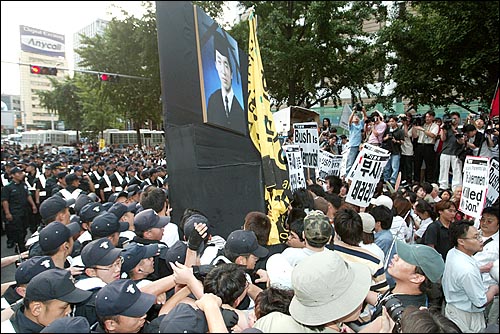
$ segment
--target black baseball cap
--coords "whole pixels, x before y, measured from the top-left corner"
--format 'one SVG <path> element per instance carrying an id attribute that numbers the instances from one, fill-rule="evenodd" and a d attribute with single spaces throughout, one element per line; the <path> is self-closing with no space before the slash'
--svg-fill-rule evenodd
<path id="1" fill-rule="evenodd" d="M 231 232 L 227 239 L 224 249 L 232 252 L 239 255 L 246 254 L 252 254 L 260 258 L 266 257 L 270 251 L 268 249 L 259 245 L 255 234 L 253 231 L 241 230 L 236 230 Z"/>
<path id="2" fill-rule="evenodd" d="M 126 190 L 128 194 L 128 198 L 132 197 L 133 196 L 141 191 L 140 186 L 137 184 L 132 184 L 127 187 Z"/>
<path id="3" fill-rule="evenodd" d="M 137 214 L 134 218 L 134 225 L 136 231 L 144 231 L 148 230 L 152 228 L 162 228 L 166 226 L 170 221 L 170 217 L 163 216 L 159 216 L 153 209 L 146 209 Z"/>
<path id="4" fill-rule="evenodd" d="M 151 294 L 142 292 L 137 286 L 135 282 L 129 279 L 119 279 L 107 284 L 97 292 L 95 302 L 95 309 L 98 317 L 103 317 L 115 315 L 120 315 L 130 317 L 140 317 L 144 316 L 156 301 L 156 296 Z"/>
<path id="5" fill-rule="evenodd" d="M 70 238 L 80 232 L 80 225 L 77 223 L 71 223 L 65 226 L 63 223 L 55 221 L 50 223 L 41 230 L 39 236 L 39 244 L 41 248 L 44 252 L 55 250 Z"/>
<path id="6" fill-rule="evenodd" d="M 13 167 L 10 171 L 10 174 L 14 174 L 19 173 L 24 171 L 20 168 L 16 166 L 17 167 Z"/>
<path id="7" fill-rule="evenodd" d="M 82 207 L 79 214 L 83 222 L 91 222 L 95 219 L 94 218 L 101 214 L 105 213 L 106 211 L 101 203 L 95 202 L 90 202 L 92 203 L 88 203 Z"/>
<path id="8" fill-rule="evenodd" d="M 184 264 L 185 262 L 187 249 L 187 245 L 186 243 L 179 240 L 178 240 L 170 247 L 169 247 L 164 256 L 164 258 L 167 263 L 171 262 L 173 263 L 178 262 Z"/>
<path id="9" fill-rule="evenodd" d="M 121 255 L 123 249 L 117 248 L 113 245 L 109 239 L 104 237 L 90 242 L 84 247 L 81 253 L 81 258 L 84 265 L 89 268 L 94 267 L 97 265 L 107 266 L 113 264 L 116 259 Z"/>
<path id="10" fill-rule="evenodd" d="M 86 194 L 80 194 L 77 198 L 75 202 L 75 207 L 74 205 L 75 212 L 79 214 L 81 210 L 86 204 L 96 202 L 91 197 Z"/>
<path id="11" fill-rule="evenodd" d="M 183 230 L 186 240 L 187 240 L 192 232 L 195 228 L 195 223 L 199 224 L 203 223 L 207 225 L 207 234 L 210 234 L 209 222 L 207 218 L 203 215 L 199 214 L 193 214 L 186 219 L 184 225 Z"/>
<path id="12" fill-rule="evenodd" d="M 18 286 L 22 284 L 28 284 L 35 276 L 44 271 L 50 269 L 56 268 L 56 267 L 51 257 L 47 256 L 34 256 L 23 262 L 19 266 L 16 270 L 15 275 L 15 281 Z"/>
<path id="13" fill-rule="evenodd" d="M 41 330 L 40 333 L 90 333 L 90 325 L 86 317 L 80 316 L 67 316 L 65 317 L 59 318 L 53 321 L 48 325 Z"/>
<path id="14" fill-rule="evenodd" d="M 58 173 L 57 172 L 56 178 L 59 179 L 64 178 L 65 180 L 65 176 L 66 177 L 68 173 L 66 171 L 62 171 Z"/>
<path id="15" fill-rule="evenodd" d="M 124 260 L 121 268 L 122 272 L 128 272 L 137 266 L 141 260 L 155 256 L 159 253 L 159 249 L 158 244 L 151 244 L 145 245 L 136 243 L 132 243 L 127 246 L 124 250 L 122 254 Z"/>
<path id="16" fill-rule="evenodd" d="M 41 203 L 39 212 L 43 220 L 44 219 L 49 218 L 54 216 L 61 211 L 75 203 L 75 199 L 73 198 L 67 200 L 62 197 L 57 195 L 53 195 Z"/>
<path id="17" fill-rule="evenodd" d="M 208 324 L 204 312 L 199 309 L 194 309 L 191 305 L 184 303 L 179 303 L 167 314 L 165 315 L 160 324 L 159 327 L 161 333 L 208 333 Z"/>
<path id="18" fill-rule="evenodd" d="M 75 287 L 70 270 L 55 268 L 43 271 L 34 277 L 28 284 L 26 291 L 26 299 L 37 301 L 59 300 L 73 304 L 82 302 L 86 300 L 92 295 L 92 291 L 86 291 Z"/>
<path id="19" fill-rule="evenodd" d="M 116 232 L 123 232 L 129 229 L 129 224 L 126 222 L 118 222 L 119 218 L 113 213 L 106 212 L 99 215 L 94 218 L 92 223 L 90 227 L 90 232 L 93 237 L 106 237 L 111 235 Z"/>
<path id="20" fill-rule="evenodd" d="M 81 177 L 77 175 L 74 173 L 70 173 L 65 176 L 65 181 L 67 185 L 69 185 L 73 182 L 77 180 L 81 180 Z"/>
<path id="21" fill-rule="evenodd" d="M 133 203 L 129 205 L 126 205 L 122 203 L 118 202 L 119 203 L 115 203 L 106 211 L 109 213 L 114 214 L 119 220 L 125 213 L 129 212 L 133 212 L 136 208 L 136 203 Z"/>

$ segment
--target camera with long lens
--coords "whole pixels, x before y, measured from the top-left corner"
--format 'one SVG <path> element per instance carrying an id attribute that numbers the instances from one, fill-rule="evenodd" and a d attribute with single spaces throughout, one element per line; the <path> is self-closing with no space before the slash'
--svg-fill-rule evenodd
<path id="1" fill-rule="evenodd" d="M 215 265 L 194 265 L 192 266 L 193 270 L 193 274 L 196 278 L 202 282 L 203 282 L 207 274 L 214 268 L 215 268 Z"/>
<path id="2" fill-rule="evenodd" d="M 395 332 L 397 331 L 399 333 L 401 329 L 401 316 L 405 308 L 402 303 L 400 299 L 399 299 L 393 295 L 390 295 L 389 297 L 383 300 L 382 301 L 382 305 L 385 306 L 388 313 L 391 318 L 395 323 Z"/>
<path id="3" fill-rule="evenodd" d="M 357 112 L 361 112 L 362 110 L 362 104 L 360 103 L 356 103 L 356 110 Z"/>
<path id="4" fill-rule="evenodd" d="M 443 124 L 443 129 L 449 130 L 452 126 L 453 121 L 452 116 L 448 113 L 447 113 L 443 115 L 443 120 L 442 118 Z"/>
<path id="5" fill-rule="evenodd" d="M 485 122 L 486 124 L 485 134 L 491 134 L 495 131 L 498 131 L 499 120 L 499 116 L 496 116 L 488 120 L 488 122 Z"/>
<path id="6" fill-rule="evenodd" d="M 424 118 L 423 115 L 419 114 L 414 114 L 411 120 L 411 124 L 415 126 L 423 126 L 424 122 Z"/>

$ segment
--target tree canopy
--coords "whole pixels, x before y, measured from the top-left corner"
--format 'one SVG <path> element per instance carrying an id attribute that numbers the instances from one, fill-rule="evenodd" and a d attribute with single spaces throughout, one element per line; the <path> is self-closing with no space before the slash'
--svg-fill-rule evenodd
<path id="1" fill-rule="evenodd" d="M 359 1 L 238 1 L 241 13 L 253 5 L 258 19 L 257 31 L 269 94 L 275 107 L 295 105 L 310 107 L 317 105 L 340 104 L 340 93 L 349 88 L 353 103 L 361 99 L 362 93 L 391 109 L 394 98 L 407 98 L 418 104 L 445 106 L 453 103 L 465 106 L 472 101 L 479 100 L 489 107 L 498 79 L 499 51 L 498 40 L 499 2 L 417 1 L 405 2 Z M 120 74 L 120 81 L 113 83 L 99 81 L 94 74 L 83 73 L 61 83 L 53 82 L 54 93 L 40 93 L 41 102 L 47 109 L 58 112 L 70 127 L 93 130 L 124 126 L 126 119 L 137 131 L 146 124 L 158 129 L 162 123 L 161 91 L 155 7 L 152 2 L 143 2 L 146 12 L 140 19 L 126 13 L 123 20 L 112 19 L 103 35 L 83 39 L 81 48 L 77 51 L 82 59 L 81 65 L 91 71 Z M 226 29 L 238 42 L 243 51 L 247 53 L 248 37 L 248 22 L 242 21 Z M 198 5 L 214 18 L 224 18 L 225 3 L 220 1 L 195 1 Z M 396 87 L 391 94 L 384 93 L 384 87 L 394 82 Z M 367 21 L 379 27 L 371 32 L 364 31 Z M 372 84 L 379 81 L 381 85 L 376 90 Z M 140 77 L 146 80 L 139 80 L 130 76 Z"/>

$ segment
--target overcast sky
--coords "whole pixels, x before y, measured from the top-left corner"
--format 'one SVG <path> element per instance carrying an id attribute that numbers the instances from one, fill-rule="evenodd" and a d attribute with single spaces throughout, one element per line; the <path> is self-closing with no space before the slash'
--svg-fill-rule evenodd
<path id="1" fill-rule="evenodd" d="M 73 62 L 73 34 L 77 31 L 99 18 L 109 20 L 114 16 L 119 15 L 119 11 L 113 8 L 113 4 L 120 6 L 131 14 L 142 16 L 143 10 L 139 1 L 12 1 L 1 1 L 1 92 L 7 94 L 20 94 L 19 79 L 19 65 L 4 62 L 18 62 L 20 51 L 20 25 L 23 25 L 59 34 L 65 35 L 66 57 L 71 69 Z"/>

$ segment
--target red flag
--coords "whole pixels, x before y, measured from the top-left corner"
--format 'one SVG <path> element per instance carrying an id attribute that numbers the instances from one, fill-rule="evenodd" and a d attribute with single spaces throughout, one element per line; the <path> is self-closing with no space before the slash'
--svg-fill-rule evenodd
<path id="1" fill-rule="evenodd" d="M 492 101 L 491 107 L 490 118 L 492 118 L 496 116 L 499 116 L 499 100 L 500 96 L 499 92 L 500 88 L 497 87 L 497 89 L 494 97 Z"/>

